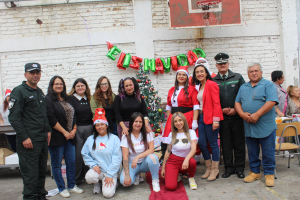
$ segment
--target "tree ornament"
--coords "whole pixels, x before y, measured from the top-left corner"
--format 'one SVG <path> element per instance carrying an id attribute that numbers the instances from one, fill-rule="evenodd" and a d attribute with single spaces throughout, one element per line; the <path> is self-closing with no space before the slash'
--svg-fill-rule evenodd
<path id="1" fill-rule="evenodd" d="M 197 58 L 203 57 L 201 58 L 206 58 L 206 55 L 204 51 L 200 48 L 197 48 L 192 51 L 199 57 Z"/>
<path id="2" fill-rule="evenodd" d="M 144 82 L 147 84 L 149 84 L 149 81 Z"/>
<path id="3" fill-rule="evenodd" d="M 121 50 L 115 46 L 113 46 L 107 54 L 107 57 L 111 59 L 111 60 L 115 60 L 116 58 L 115 59 L 114 55 L 118 55 L 116 54 L 121 53 Z"/>
<path id="4" fill-rule="evenodd" d="M 186 55 L 184 54 L 179 54 L 178 56 L 177 54 L 177 59 L 180 66 L 188 66 L 188 60 Z"/>
<path id="5" fill-rule="evenodd" d="M 119 69 L 125 70 L 127 69 L 123 67 L 123 61 L 125 57 L 126 54 L 125 54 L 122 52 L 120 56 L 118 61 L 117 66 Z"/>
<path id="6" fill-rule="evenodd" d="M 151 127 L 154 127 L 153 123 L 152 125 L 151 123 Z"/>
<path id="7" fill-rule="evenodd" d="M 162 110 L 162 109 L 158 109 L 158 110 L 161 114 Z"/>
<path id="8" fill-rule="evenodd" d="M 159 128 L 155 131 L 160 132 L 160 128 Z"/>
<path id="9" fill-rule="evenodd" d="M 142 96 L 143 100 L 145 97 L 146 96 Z"/>
<path id="10" fill-rule="evenodd" d="M 172 70 L 177 71 L 178 69 L 178 63 L 177 58 L 178 57 L 174 56 L 172 57 L 171 58 L 171 62 Z"/>
<path id="11" fill-rule="evenodd" d="M 158 74 L 158 72 L 161 72 L 159 73 L 164 74 L 164 67 L 162 62 L 160 58 L 157 58 L 155 62 L 156 66 L 156 72 L 154 72 L 154 74 Z"/>
<path id="12" fill-rule="evenodd" d="M 150 107 L 148 107 L 148 110 L 150 110 Z"/>
<path id="13" fill-rule="evenodd" d="M 188 61 L 190 65 L 194 65 L 197 60 L 197 56 L 193 51 L 189 50 L 188 53 Z"/>
<path id="14" fill-rule="evenodd" d="M 127 53 L 124 59 L 123 66 L 123 67 L 128 68 L 130 63 L 131 57 L 131 56 L 128 52 L 128 55 Z"/>
<path id="15" fill-rule="evenodd" d="M 171 64 L 171 58 L 169 57 L 168 56 L 167 61 L 166 63 L 165 59 L 161 58 L 161 61 L 164 67 L 164 71 L 167 73 L 170 72 Z"/>
<path id="16" fill-rule="evenodd" d="M 129 67 L 137 70 L 139 69 L 139 63 L 143 62 L 142 61 L 142 58 L 136 56 L 132 56 L 132 60 L 134 64 L 130 64 Z"/>

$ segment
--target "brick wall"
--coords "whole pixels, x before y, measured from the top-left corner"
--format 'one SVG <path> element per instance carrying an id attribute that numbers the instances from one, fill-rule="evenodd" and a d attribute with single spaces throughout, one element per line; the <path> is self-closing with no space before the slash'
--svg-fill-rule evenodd
<path id="1" fill-rule="evenodd" d="M 281 65 L 280 56 L 280 41 L 278 36 L 269 37 L 247 37 L 225 38 L 191 40 L 169 41 L 157 41 L 154 43 L 155 51 L 155 57 L 159 57 L 163 58 L 181 54 L 186 54 L 188 50 L 192 50 L 197 47 L 202 47 L 206 53 L 207 59 L 210 65 L 210 70 L 215 73 L 218 73 L 215 64 L 214 57 L 217 53 L 222 52 L 229 54 L 230 58 L 230 69 L 235 72 L 241 73 L 246 81 L 248 81 L 247 70 L 247 65 L 253 62 L 260 62 L 263 68 L 263 77 L 271 81 L 271 72 L 275 70 L 279 70 Z M 175 72 L 171 70 L 172 72 L 157 76 L 157 87 L 160 95 L 166 101 L 168 90 L 174 85 L 175 79 Z M 193 66 L 189 66 L 189 73 L 192 74 L 193 70 Z"/>
<path id="2" fill-rule="evenodd" d="M 77 78 L 84 78 L 88 83 L 93 94 L 98 79 L 102 76 L 106 76 L 110 79 L 114 93 L 117 91 L 119 80 L 128 76 L 135 76 L 135 70 L 131 69 L 123 70 L 119 70 L 116 66 L 118 60 L 113 61 L 106 57 L 107 51 L 108 51 L 106 45 L 100 45 L 98 46 L 93 46 L 66 48 L 41 50 L 31 51 L 13 52 L 0 54 L 1 68 L 2 91 L 5 92 L 6 87 L 11 89 L 18 85 L 24 80 L 24 64 L 28 62 L 39 62 L 42 66 L 42 76 L 38 86 L 46 93 L 50 79 L 55 75 L 59 75 L 63 77 L 66 83 L 68 92 Z M 133 43 L 128 44 L 115 44 L 123 51 L 132 55 L 135 55 L 135 47 Z M 118 54 L 115 58 L 119 58 Z"/>
<path id="3" fill-rule="evenodd" d="M 114 1 L 103 1 L 96 3 L 86 3 L 67 5 L 69 4 L 43 6 L 25 7 L 4 10 L 0 10 L 0 39 L 8 38 L 41 36 L 71 33 L 86 32 L 86 25 L 90 32 L 91 31 L 126 29 L 133 28 L 134 26 L 133 10 L 132 1 L 128 0 L 118 0 Z M 43 23 L 42 25 L 37 24 L 36 19 L 40 19 Z"/>
<path id="4" fill-rule="evenodd" d="M 263 23 L 272 22 L 278 22 L 278 4 L 277 0 L 243 0 L 241 1 L 242 13 L 242 19 L 246 24 L 249 23 L 258 23 L 265 22 Z M 169 14 L 168 5 L 166 0 L 152 0 L 152 14 L 153 26 L 154 28 L 163 27 L 168 27 L 169 25 Z"/>

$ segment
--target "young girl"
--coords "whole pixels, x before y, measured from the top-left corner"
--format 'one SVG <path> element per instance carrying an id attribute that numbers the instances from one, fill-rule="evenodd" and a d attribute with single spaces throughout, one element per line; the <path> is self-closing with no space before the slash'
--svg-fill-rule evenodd
<path id="1" fill-rule="evenodd" d="M 189 184 L 191 189 L 197 189 L 197 185 L 195 182 L 194 177 L 196 170 L 196 162 L 193 157 L 195 154 L 197 146 L 197 141 L 198 139 L 194 130 L 189 129 L 187 121 L 183 113 L 177 112 L 173 114 L 171 122 L 171 127 L 172 131 L 167 138 L 166 143 L 168 144 L 166 154 L 165 152 L 164 160 L 161 172 L 161 176 L 165 178 L 165 186 L 167 190 L 175 190 L 177 187 L 177 178 L 179 173 L 184 174 L 189 173 Z"/>
<path id="2" fill-rule="evenodd" d="M 129 134 L 122 136 L 121 144 L 123 156 L 123 168 L 120 177 L 120 183 L 124 185 L 124 186 L 137 185 L 139 184 L 139 172 L 146 173 L 150 171 L 152 176 L 152 185 L 155 192 L 160 192 L 159 179 L 159 161 L 157 157 L 154 153 L 153 133 L 147 133 L 145 126 L 144 116 L 140 112 L 136 112 L 131 115 L 129 125 Z"/>
<path id="3" fill-rule="evenodd" d="M 85 143 L 81 151 L 85 164 L 89 166 L 90 170 L 86 174 L 85 178 L 88 184 L 94 183 L 94 193 L 100 193 L 100 187 L 99 180 L 102 180 L 102 190 L 103 196 L 107 198 L 111 198 L 115 193 L 117 183 L 117 179 L 118 173 L 122 160 L 122 155 L 120 146 L 120 142 L 119 137 L 115 135 L 108 132 L 108 123 L 105 117 L 105 110 L 102 108 L 97 108 L 95 111 L 94 126 L 94 135 L 90 136 Z"/>

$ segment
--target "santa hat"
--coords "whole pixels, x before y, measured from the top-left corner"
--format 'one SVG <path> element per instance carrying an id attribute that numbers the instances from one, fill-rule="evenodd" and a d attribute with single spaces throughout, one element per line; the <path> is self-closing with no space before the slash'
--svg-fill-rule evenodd
<path id="1" fill-rule="evenodd" d="M 6 89 L 5 96 L 5 98 L 9 95 L 11 94 L 11 90 L 10 89 Z"/>
<path id="2" fill-rule="evenodd" d="M 200 65 L 205 67 L 208 71 L 210 74 L 211 76 L 212 74 L 211 70 L 210 72 L 210 67 L 208 61 L 204 58 L 198 58 L 196 62 L 195 63 L 195 67 L 200 66 Z"/>
<path id="3" fill-rule="evenodd" d="M 179 69 L 178 69 L 176 74 L 179 72 L 183 72 L 188 76 L 189 76 L 188 67 L 189 66 L 180 66 Z"/>
<path id="4" fill-rule="evenodd" d="M 102 108 L 97 108 L 95 111 L 94 125 L 98 123 L 106 123 L 104 124 L 108 125 L 108 122 L 105 116 L 105 110 Z"/>

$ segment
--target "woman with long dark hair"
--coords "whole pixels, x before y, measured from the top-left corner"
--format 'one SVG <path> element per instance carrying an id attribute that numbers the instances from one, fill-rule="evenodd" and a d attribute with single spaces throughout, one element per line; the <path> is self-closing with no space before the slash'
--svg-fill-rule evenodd
<path id="1" fill-rule="evenodd" d="M 202 153 L 205 160 L 206 168 L 207 168 L 205 174 L 201 178 L 211 181 L 215 180 L 219 175 L 219 149 L 217 141 L 218 137 L 219 127 L 219 121 L 223 119 L 223 115 L 220 103 L 219 88 L 217 84 L 212 79 L 208 70 L 205 66 L 200 64 L 195 67 L 193 72 L 193 76 L 192 83 L 196 85 L 200 85 L 199 92 L 197 98 L 200 103 L 198 136 L 200 141 L 198 143 Z M 207 144 L 209 142 L 211 148 L 212 154 L 212 160 L 211 162 L 210 153 Z"/>
<path id="2" fill-rule="evenodd" d="M 171 123 L 172 128 L 172 132 L 168 136 L 165 141 L 168 146 L 165 154 L 161 172 L 161 176 L 165 179 L 165 185 L 167 190 L 176 190 L 177 186 L 177 178 L 179 173 L 184 174 L 188 173 L 189 177 L 189 184 L 191 189 L 193 190 L 197 189 L 197 185 L 194 178 L 196 171 L 196 167 L 197 167 L 195 159 L 192 157 L 196 154 L 197 142 L 198 138 L 194 130 L 189 129 L 187 121 L 183 113 L 179 112 L 175 112 L 172 116 Z"/>
<path id="3" fill-rule="evenodd" d="M 136 112 L 131 115 L 129 126 L 129 135 L 123 135 L 121 141 L 121 145 L 123 157 L 123 168 L 120 177 L 120 183 L 125 186 L 129 186 L 133 184 L 138 185 L 140 181 L 139 173 L 141 172 L 144 173 L 151 172 L 152 178 L 152 185 L 155 192 L 160 192 L 159 179 L 159 174 L 158 176 L 159 168 L 159 162 L 158 158 L 154 153 L 153 132 L 147 133 L 145 126 L 145 122 L 144 117 L 141 113 Z"/>
<path id="4" fill-rule="evenodd" d="M 105 116 L 105 110 L 102 108 L 98 108 L 95 110 L 94 125 L 94 134 L 89 137 L 85 143 L 81 151 L 85 164 L 90 167 L 89 171 L 87 172 L 85 177 L 88 184 L 94 184 L 94 193 L 100 193 L 100 186 L 99 181 L 102 181 L 102 190 L 103 196 L 107 198 L 111 198 L 115 194 L 117 183 L 117 179 L 118 173 L 122 160 L 122 154 L 120 146 L 120 142 L 119 138 L 115 135 L 110 133 L 108 129 L 108 122 Z"/>
<path id="5" fill-rule="evenodd" d="M 74 107 L 75 111 L 76 119 L 77 131 L 75 135 L 76 140 L 75 147 L 75 153 L 76 173 L 75 171 L 76 185 L 80 185 L 88 169 L 84 164 L 81 153 L 81 150 L 87 138 L 92 134 L 93 128 L 93 124 L 92 117 L 93 117 L 90 106 L 91 95 L 89 87 L 86 81 L 82 78 L 77 78 L 73 84 L 71 92 L 69 94 L 69 99 Z"/>
<path id="6" fill-rule="evenodd" d="M 95 91 L 90 101 L 91 110 L 94 116 L 95 114 L 95 110 L 98 108 L 104 108 L 105 110 L 105 116 L 108 121 L 110 130 L 111 130 L 113 134 L 117 135 L 117 126 L 115 114 L 113 108 L 113 103 L 115 98 L 115 94 L 112 91 L 111 83 L 110 83 L 109 79 L 105 76 L 101 76 L 98 80 L 95 89 Z"/>
<path id="7" fill-rule="evenodd" d="M 188 71 L 186 66 L 181 66 L 176 73 L 175 86 L 170 89 L 168 93 L 166 111 L 167 109 L 167 120 L 165 128 L 163 134 L 163 143 L 165 143 L 171 131 L 171 127 L 172 113 L 179 112 L 183 113 L 187 121 L 189 128 L 195 130 L 199 127 L 197 121 L 199 113 L 199 103 L 197 99 L 197 91 L 194 87 L 189 85 L 188 75 L 189 75 Z M 162 152 L 164 156 L 167 145 L 162 143 Z"/>
<path id="8" fill-rule="evenodd" d="M 50 144 L 49 145 L 49 151 L 51 158 L 51 163 L 53 176 L 57 185 L 60 195 L 65 198 L 70 197 L 70 192 L 78 193 L 79 194 L 84 191 L 76 186 L 75 173 L 75 153 L 74 138 L 77 130 L 75 110 L 73 105 L 72 105 L 66 92 L 66 86 L 64 81 L 62 77 L 58 76 L 53 76 L 50 81 L 48 88 L 48 92 L 46 96 L 47 112 L 49 122 L 52 128 Z M 62 164 L 62 160 L 63 156 L 65 161 L 66 166 L 67 182 L 67 189 L 66 189 L 64 180 L 62 176 L 61 168 Z"/>
<path id="9" fill-rule="evenodd" d="M 8 119 L 9 111 L 8 109 L 9 105 L 9 100 L 11 92 L 11 90 L 7 89 L 6 88 L 5 97 L 2 105 L 0 105 L 0 124 L 10 124 Z M 6 136 L 11 148 L 15 153 L 16 151 L 16 133 L 5 133 Z"/>
<path id="10" fill-rule="evenodd" d="M 135 112 L 139 112 L 143 114 L 145 121 L 145 126 L 148 133 L 151 132 L 151 127 L 150 129 L 148 114 L 147 107 L 143 98 L 141 97 L 140 92 L 139 86 L 135 78 L 131 77 L 126 77 L 128 78 L 122 79 L 120 80 L 118 89 L 118 93 L 119 93 L 116 97 L 114 101 L 113 107 L 115 114 L 116 117 L 119 124 L 117 128 L 118 133 L 120 138 L 121 138 L 123 134 L 124 134 L 128 135 L 129 131 L 128 133 L 129 122 L 131 115 Z"/>

